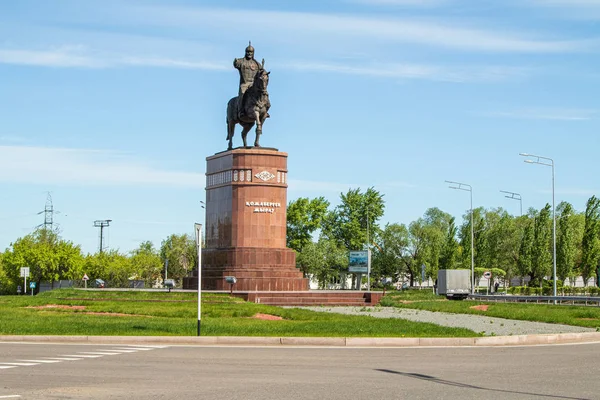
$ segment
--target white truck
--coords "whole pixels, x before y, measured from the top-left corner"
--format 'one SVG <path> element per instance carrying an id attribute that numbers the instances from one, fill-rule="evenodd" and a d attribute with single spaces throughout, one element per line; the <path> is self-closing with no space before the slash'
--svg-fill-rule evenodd
<path id="1" fill-rule="evenodd" d="M 444 269 L 438 271 L 437 288 L 437 293 L 440 295 L 445 295 L 447 299 L 454 300 L 461 300 L 466 299 L 471 292 L 470 270 L 462 269 L 452 270 Z"/>

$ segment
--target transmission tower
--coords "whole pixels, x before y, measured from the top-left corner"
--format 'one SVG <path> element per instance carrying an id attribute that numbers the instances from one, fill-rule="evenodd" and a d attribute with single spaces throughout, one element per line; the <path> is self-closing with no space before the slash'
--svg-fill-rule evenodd
<path id="1" fill-rule="evenodd" d="M 113 220 L 98 220 L 94 221 L 94 227 L 96 227 L 100 228 L 99 233 L 99 253 L 102 253 L 104 250 L 103 241 L 104 243 L 104 229 L 105 227 L 109 227 L 111 221 Z"/>
<path id="2" fill-rule="evenodd" d="M 58 214 L 59 212 L 54 210 L 51 193 L 48 192 L 45 206 L 44 210 L 37 213 L 39 215 L 43 213 L 44 215 L 44 223 L 37 226 L 36 228 L 40 228 L 43 226 L 45 230 L 49 230 L 52 231 L 54 227 L 53 219 L 54 213 Z"/>

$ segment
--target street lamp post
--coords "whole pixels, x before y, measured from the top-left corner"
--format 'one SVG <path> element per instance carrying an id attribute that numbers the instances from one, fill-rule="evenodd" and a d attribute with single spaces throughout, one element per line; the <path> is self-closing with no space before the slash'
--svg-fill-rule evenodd
<path id="1" fill-rule="evenodd" d="M 473 207 L 472 186 L 467 184 L 451 181 L 444 181 L 452 185 L 448 187 L 452 189 L 467 191 L 470 192 L 470 208 L 471 230 L 471 290 L 471 294 L 474 294 L 475 281 L 474 270 L 474 228 L 473 211 Z"/>
<path id="2" fill-rule="evenodd" d="M 201 239 L 202 231 L 202 224 L 196 223 L 194 224 L 195 228 L 196 238 L 197 252 L 198 268 L 197 272 L 198 276 L 198 294 L 197 315 L 198 313 L 197 320 L 197 336 L 200 336 L 201 332 L 201 247 L 202 237 Z"/>
<path id="3" fill-rule="evenodd" d="M 520 213 L 521 217 L 523 215 L 522 210 L 522 199 L 521 194 L 508 191 L 499 190 L 502 193 L 508 194 L 504 197 L 511 199 L 518 200 L 520 203 Z"/>
<path id="4" fill-rule="evenodd" d="M 556 224 L 555 201 L 555 164 L 553 159 L 546 157 L 525 153 L 521 153 L 518 155 L 525 157 L 531 157 L 532 159 L 527 158 L 524 162 L 532 164 L 538 164 L 551 167 L 552 171 L 552 198 L 553 220 L 553 296 L 556 297 L 557 295 L 557 281 L 556 273 L 557 275 L 556 262 Z M 547 162 L 541 161 L 546 160 Z M 554 302 L 556 305 L 556 300 Z"/>

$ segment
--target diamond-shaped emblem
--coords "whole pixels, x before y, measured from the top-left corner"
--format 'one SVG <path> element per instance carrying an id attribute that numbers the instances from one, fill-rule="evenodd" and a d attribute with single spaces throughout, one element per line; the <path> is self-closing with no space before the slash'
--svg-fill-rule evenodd
<path id="1" fill-rule="evenodd" d="M 256 174 L 255 177 L 260 179 L 264 181 L 268 181 L 274 178 L 276 176 L 271 173 L 267 171 L 263 171 L 261 172 Z"/>

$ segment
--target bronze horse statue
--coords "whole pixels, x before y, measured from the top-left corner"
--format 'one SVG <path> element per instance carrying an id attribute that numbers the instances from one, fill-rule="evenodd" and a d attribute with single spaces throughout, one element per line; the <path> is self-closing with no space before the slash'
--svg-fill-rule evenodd
<path id="1" fill-rule="evenodd" d="M 228 150 L 231 150 L 233 146 L 232 141 L 234 134 L 236 124 L 240 124 L 243 128 L 241 133 L 244 147 L 247 147 L 246 137 L 248 133 L 256 123 L 256 136 L 254 144 L 255 147 L 260 147 L 259 140 L 262 130 L 263 123 L 269 116 L 268 111 L 270 107 L 269 96 L 267 90 L 270 72 L 268 72 L 262 68 L 257 71 L 252 85 L 246 91 L 243 95 L 241 103 L 240 110 L 237 109 L 238 97 L 231 98 L 227 106 L 227 130 Z"/>

